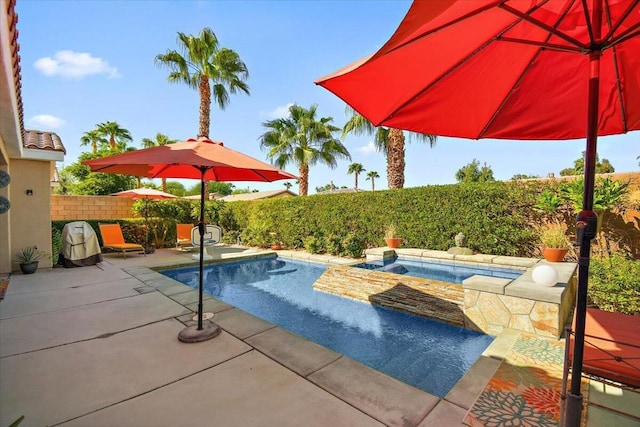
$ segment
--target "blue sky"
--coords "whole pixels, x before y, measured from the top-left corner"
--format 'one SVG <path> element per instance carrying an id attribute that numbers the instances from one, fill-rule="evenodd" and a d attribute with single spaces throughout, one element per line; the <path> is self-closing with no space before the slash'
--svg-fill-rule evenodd
<path id="1" fill-rule="evenodd" d="M 377 50 L 392 34 L 410 6 L 410 1 L 336 1 L 87 1 L 21 0 L 17 4 L 25 121 L 25 128 L 54 131 L 60 136 L 67 150 L 65 165 L 74 162 L 87 147 L 80 147 L 80 137 L 101 122 L 116 121 L 131 132 L 136 148 L 144 137 L 153 138 L 158 131 L 174 139 L 184 139 L 196 136 L 198 128 L 198 93 L 187 86 L 167 83 L 168 70 L 154 66 L 155 55 L 177 48 L 176 33 L 196 34 L 204 27 L 212 27 L 222 46 L 235 50 L 249 68 L 250 95 L 232 95 L 229 106 L 222 111 L 212 103 L 210 139 L 225 141 L 226 146 L 266 161 L 266 156 L 259 146 L 259 136 L 265 132 L 262 122 L 281 115 L 292 102 L 307 107 L 317 103 L 320 116 L 333 116 L 335 125 L 342 127 L 346 120 L 343 101 L 314 84 L 315 80 Z M 442 137 L 434 148 L 415 142 L 408 144 L 406 154 L 405 187 L 454 183 L 456 170 L 475 159 L 492 167 L 496 179 L 505 180 L 518 173 L 546 175 L 572 165 L 584 149 L 584 140 L 539 142 L 483 140 L 475 141 Z M 625 135 L 599 138 L 599 157 L 609 159 L 618 172 L 639 170 L 636 158 L 640 154 L 640 131 Z M 352 156 L 352 161 L 362 163 L 366 170 L 379 172 L 376 189 L 386 188 L 386 162 L 382 154 L 372 150 L 371 138 L 348 135 L 344 142 Z M 353 186 L 354 178 L 346 173 L 350 162 L 344 160 L 334 170 L 319 164 L 310 170 L 309 192 L 332 181 L 339 186 Z M 237 187 L 249 187 L 262 190 L 283 188 L 281 182 L 271 183 L 236 183 Z M 360 176 L 360 188 L 370 188 L 370 183 Z M 286 170 L 298 174 L 293 165 Z M 182 181 L 188 187 L 196 182 Z"/>

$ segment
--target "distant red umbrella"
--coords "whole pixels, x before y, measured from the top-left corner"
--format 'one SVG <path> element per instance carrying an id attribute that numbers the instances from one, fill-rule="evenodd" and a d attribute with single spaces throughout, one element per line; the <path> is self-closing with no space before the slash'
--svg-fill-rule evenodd
<path id="1" fill-rule="evenodd" d="M 199 228 L 200 236 L 199 285 L 198 321 L 197 327 L 189 327 L 180 332 L 179 339 L 184 342 L 200 342 L 217 336 L 220 331 L 219 327 L 209 322 L 203 325 L 203 265 L 205 225 L 204 221 L 205 181 L 251 181 L 268 182 L 285 179 L 294 179 L 298 177 L 273 166 L 241 153 L 225 147 L 222 142 L 215 142 L 203 137 L 182 142 L 133 151 L 82 162 L 94 172 L 113 173 L 153 178 L 180 178 L 201 179 L 200 214 Z"/>
<path id="2" fill-rule="evenodd" d="M 176 198 L 177 196 L 154 189 L 145 187 L 122 191 L 110 194 L 114 196 L 130 198 L 136 200 L 143 199 L 143 214 L 146 228 L 145 233 L 145 244 L 148 243 L 148 231 L 149 227 L 148 214 L 148 208 L 147 201 L 150 199 L 158 200 Z"/>
<path id="3" fill-rule="evenodd" d="M 416 0 L 392 37 L 378 52 L 315 82 L 338 96 L 374 124 L 423 133 L 476 139 L 485 138 L 528 140 L 553 140 L 587 138 L 583 209 L 578 216 L 578 239 L 580 243 L 579 278 L 576 311 L 576 332 L 571 389 L 567 407 L 567 424 L 579 426 L 582 401 L 580 389 L 583 355 L 588 273 L 591 239 L 595 236 L 596 220 L 593 204 L 597 136 L 618 134 L 640 129 L 640 0 Z"/>
<path id="4" fill-rule="evenodd" d="M 126 190 L 110 194 L 113 196 L 125 197 L 135 199 L 133 200 L 144 199 L 152 199 L 159 200 L 164 199 L 177 198 L 178 196 L 157 190 L 152 188 L 144 187 L 130 190 Z"/>

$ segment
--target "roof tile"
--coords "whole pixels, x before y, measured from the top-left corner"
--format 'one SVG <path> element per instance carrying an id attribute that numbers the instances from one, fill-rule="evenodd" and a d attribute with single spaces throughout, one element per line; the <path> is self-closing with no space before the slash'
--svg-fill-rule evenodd
<path id="1" fill-rule="evenodd" d="M 33 130 L 25 130 L 24 137 L 24 148 L 31 148 L 49 150 L 62 152 L 66 154 L 66 150 L 59 137 L 56 133 Z"/>

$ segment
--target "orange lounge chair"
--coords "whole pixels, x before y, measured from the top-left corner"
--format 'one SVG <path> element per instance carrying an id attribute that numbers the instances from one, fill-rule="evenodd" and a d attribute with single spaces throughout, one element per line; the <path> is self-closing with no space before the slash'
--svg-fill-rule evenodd
<path id="1" fill-rule="evenodd" d="M 146 253 L 143 246 L 139 244 L 125 242 L 120 225 L 121 224 L 99 224 L 100 233 L 103 241 L 103 247 L 118 251 L 122 251 L 124 257 L 126 258 L 126 252 L 131 251 L 141 251 L 146 257 Z"/>
<path id="2" fill-rule="evenodd" d="M 176 224 L 176 237 L 177 235 L 176 244 L 177 249 L 185 248 L 189 248 L 189 249 L 193 248 L 191 237 L 192 230 L 194 226 L 191 224 Z"/>

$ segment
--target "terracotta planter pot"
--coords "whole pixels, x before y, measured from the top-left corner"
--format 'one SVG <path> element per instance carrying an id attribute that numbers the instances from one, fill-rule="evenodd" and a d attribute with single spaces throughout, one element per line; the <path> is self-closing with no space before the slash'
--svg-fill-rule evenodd
<path id="1" fill-rule="evenodd" d="M 542 254 L 546 261 L 551 262 L 562 262 L 564 258 L 568 251 L 568 248 L 552 248 L 542 247 L 541 250 Z"/>
<path id="2" fill-rule="evenodd" d="M 274 250 L 281 250 L 281 245 L 277 244 L 273 244 L 275 245 L 271 245 L 271 249 Z"/>
<path id="3" fill-rule="evenodd" d="M 401 244 L 402 240 L 401 238 L 385 238 L 386 245 L 390 248 L 396 248 Z"/>

